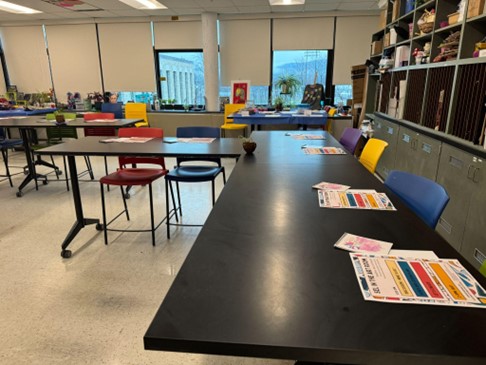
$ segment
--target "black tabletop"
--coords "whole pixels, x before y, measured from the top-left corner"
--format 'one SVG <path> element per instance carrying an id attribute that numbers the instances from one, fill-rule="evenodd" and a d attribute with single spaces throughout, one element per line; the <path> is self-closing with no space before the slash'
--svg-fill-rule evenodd
<path id="1" fill-rule="evenodd" d="M 242 148 L 241 141 L 237 138 L 231 138 L 217 139 L 210 143 L 168 143 L 160 139 L 153 139 L 143 143 L 104 143 L 102 142 L 113 137 L 86 137 L 77 140 L 73 140 L 36 151 L 37 154 L 46 155 L 108 156 L 131 155 L 159 155 L 167 157 L 189 157 L 194 156 L 203 157 L 239 157 L 242 152 Z"/>
<path id="2" fill-rule="evenodd" d="M 62 125 L 57 125 L 55 121 L 47 120 L 41 116 L 28 116 L 30 117 L 6 118 L 0 119 L 0 126 L 3 127 L 30 128 L 50 128 L 54 127 L 61 128 L 65 126 L 78 128 L 87 127 L 113 127 L 117 128 L 130 126 L 143 119 L 117 119 L 111 122 L 101 122 L 85 121 L 81 118 L 77 118 L 76 120 L 68 121 Z"/>
<path id="3" fill-rule="evenodd" d="M 486 310 L 467 308 L 369 302 L 363 299 L 348 253 L 333 248 L 334 243 L 345 232 L 393 242 L 394 248 L 433 250 L 441 258 L 459 258 L 465 267 L 486 287 L 486 280 L 447 243 L 409 210 L 353 157 L 332 155 L 306 156 L 301 150 L 301 145 L 310 143 L 295 140 L 281 132 L 253 132 L 258 147 L 253 156 L 242 156 L 149 328 L 144 338 L 145 349 L 158 350 L 357 364 L 484 364 L 486 360 Z M 322 181 L 337 182 L 357 188 L 371 188 L 388 193 L 397 208 L 397 212 L 319 209 L 316 193 L 310 186 Z M 338 144 L 330 135 L 326 134 L 326 140 L 311 143 Z"/>

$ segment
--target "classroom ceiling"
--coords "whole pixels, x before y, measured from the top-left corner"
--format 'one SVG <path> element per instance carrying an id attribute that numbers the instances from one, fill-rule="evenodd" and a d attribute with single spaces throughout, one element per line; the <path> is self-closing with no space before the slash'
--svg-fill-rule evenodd
<path id="1" fill-rule="evenodd" d="M 163 16 L 179 16 L 198 15 L 205 12 L 209 12 L 221 14 L 253 14 L 303 12 L 307 13 L 318 12 L 378 12 L 377 0 L 306 0 L 305 5 L 283 6 L 270 6 L 268 0 L 157 0 L 169 9 L 159 10 L 137 10 L 117 0 L 94 0 L 70 1 L 78 4 L 70 7 L 63 7 L 54 4 L 64 1 L 56 0 L 7 0 L 16 4 L 32 8 L 43 12 L 29 15 L 12 14 L 0 10 L 0 22 L 4 23 L 46 20 L 62 20 L 71 19 L 76 20 L 98 18 L 143 17 L 152 16 L 156 17 Z M 71 2 L 68 0 L 63 3 Z"/>

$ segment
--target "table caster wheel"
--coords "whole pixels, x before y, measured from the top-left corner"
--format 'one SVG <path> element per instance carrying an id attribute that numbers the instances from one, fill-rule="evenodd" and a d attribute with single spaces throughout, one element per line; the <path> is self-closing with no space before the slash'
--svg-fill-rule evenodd
<path id="1" fill-rule="evenodd" d="M 48 180 L 43 180 L 42 183 L 44 185 L 48 185 Z"/>
<path id="2" fill-rule="evenodd" d="M 18 191 L 17 193 L 16 191 L 16 196 L 20 198 L 20 197 L 24 196 L 23 195 L 22 191 Z"/>
<path id="3" fill-rule="evenodd" d="M 125 193 L 124 196 L 125 199 L 130 199 L 130 193 Z"/>
<path id="4" fill-rule="evenodd" d="M 104 227 L 103 224 L 99 223 L 97 223 L 95 227 L 97 231 L 103 231 Z"/>
<path id="5" fill-rule="evenodd" d="M 72 254 L 73 253 L 69 250 L 63 250 L 61 253 L 61 257 L 66 258 L 70 258 Z"/>

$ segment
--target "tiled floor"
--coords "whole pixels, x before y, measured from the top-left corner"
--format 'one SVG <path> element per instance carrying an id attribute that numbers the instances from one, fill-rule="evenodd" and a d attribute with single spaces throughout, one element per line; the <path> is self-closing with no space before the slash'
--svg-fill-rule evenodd
<path id="1" fill-rule="evenodd" d="M 63 182 L 52 181 L 35 192 L 31 183 L 22 198 L 15 197 L 16 188 L 9 188 L 8 180 L 0 183 L 0 343 L 0 364 L 70 364 L 145 364 L 212 364 L 256 364 L 286 365 L 294 362 L 286 361 L 147 351 L 143 350 L 143 336 L 199 232 L 199 228 L 173 228 L 171 240 L 167 242 L 164 224 L 157 232 L 157 245 L 152 247 L 149 233 L 109 233 L 110 245 L 104 246 L 102 234 L 92 225 L 84 228 L 71 244 L 73 255 L 69 260 L 60 258 L 60 245 L 74 221 L 73 201 Z M 210 210 L 210 185 L 195 184 L 183 186 L 184 222 L 196 224 L 205 220 Z M 148 188 L 135 188 L 129 201 L 132 222 L 120 221 L 121 225 L 148 226 Z M 86 217 L 101 217 L 101 211 L 98 182 L 81 182 L 83 205 Z M 157 217 L 162 218 L 164 214 L 164 185 L 161 179 L 154 186 Z M 109 212 L 114 213 L 121 209 L 119 190 L 113 189 L 107 196 Z M 104 170 L 102 158 L 92 158 L 96 177 L 100 177 Z M 14 153 L 10 165 L 21 166 L 25 163 L 23 153 Z M 234 160 L 223 160 L 229 174 L 234 166 Z M 14 177 L 14 185 L 18 187 L 24 176 L 20 174 Z M 116 167 L 116 159 L 110 159 L 111 168 Z M 170 167 L 175 163 L 169 159 L 166 164 Z M 56 162 L 62 167 L 62 162 L 59 157 Z M 0 175 L 4 172 L 2 161 Z M 222 188 L 219 180 L 218 191 Z"/>

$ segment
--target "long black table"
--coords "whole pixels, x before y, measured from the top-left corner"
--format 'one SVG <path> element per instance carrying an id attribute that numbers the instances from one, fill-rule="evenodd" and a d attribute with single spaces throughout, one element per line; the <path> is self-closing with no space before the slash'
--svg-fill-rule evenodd
<path id="1" fill-rule="evenodd" d="M 19 118 L 0 119 L 0 127 L 11 128 L 18 128 L 21 136 L 26 157 L 28 171 L 25 178 L 18 188 L 17 197 L 21 197 L 23 194 L 22 190 L 32 181 L 34 181 L 36 190 L 38 190 L 38 186 L 37 182 L 40 178 L 44 183 L 47 183 L 47 179 L 45 175 L 38 174 L 35 168 L 35 164 L 32 158 L 31 142 L 29 136 L 29 131 L 36 128 L 55 128 L 72 127 L 76 128 L 93 127 L 97 128 L 100 127 L 112 127 L 117 128 L 134 126 L 133 125 L 137 122 L 141 121 L 143 119 L 120 119 L 110 122 L 87 122 L 82 119 L 78 119 L 66 122 L 66 124 L 58 125 L 53 121 L 49 121 L 38 116 L 29 116 L 31 117 Z"/>
<path id="2" fill-rule="evenodd" d="M 122 155 L 127 156 L 153 156 L 176 157 L 221 157 L 238 158 L 242 151 L 241 142 L 237 139 L 232 138 L 222 139 L 217 139 L 210 144 L 200 143 L 167 143 L 160 139 L 154 139 L 144 143 L 99 143 L 108 137 L 86 137 L 81 139 L 71 141 L 36 151 L 40 155 L 54 155 L 67 156 L 69 165 L 69 170 L 71 178 L 72 192 L 76 214 L 76 220 L 67 236 L 62 244 L 61 257 L 66 258 L 71 257 L 72 252 L 67 248 L 79 231 L 87 225 L 100 223 L 98 218 L 85 218 L 83 212 L 81 196 L 80 191 L 75 156 L 118 156 Z"/>
<path id="3" fill-rule="evenodd" d="M 144 336 L 144 345 L 147 350 L 186 352 L 349 364 L 386 365 L 457 365 L 486 364 L 486 311 L 481 309 L 369 302 L 363 299 L 348 252 L 333 248 L 334 243 L 346 232 L 392 242 L 397 249 L 433 250 L 441 258 L 458 258 L 485 288 L 486 280 L 437 233 L 431 229 L 400 202 L 397 197 L 350 155 L 305 155 L 301 150 L 302 144 L 339 146 L 338 142 L 324 131 L 326 141 L 299 141 L 279 132 L 254 132 L 252 136 L 258 145 L 254 155 L 241 157 L 182 267 Z M 321 181 L 337 182 L 357 188 L 368 188 L 387 193 L 397 208 L 397 212 L 319 208 L 316 192 L 310 186 Z"/>

